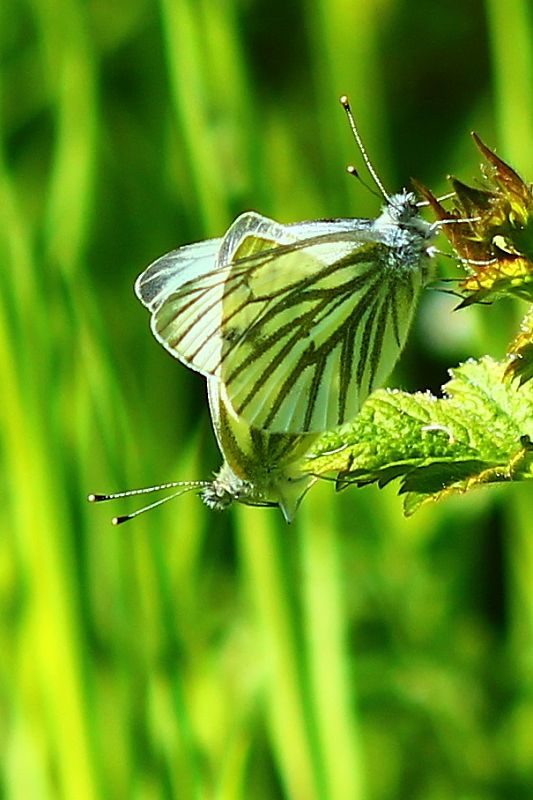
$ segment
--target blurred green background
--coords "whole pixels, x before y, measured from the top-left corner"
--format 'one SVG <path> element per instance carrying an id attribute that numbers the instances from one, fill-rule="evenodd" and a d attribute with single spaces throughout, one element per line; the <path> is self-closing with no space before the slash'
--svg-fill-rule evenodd
<path id="1" fill-rule="evenodd" d="M 9 0 L 1 5 L 0 296 L 1 499 L 0 562 L 0 797 L 9 800 L 124 798 L 346 800 L 480 800 L 533 798 L 533 500 L 530 486 L 486 490 L 429 507 L 406 521 L 394 487 L 335 492 L 326 482 L 309 493 L 294 526 L 286 527 L 278 511 L 238 508 L 217 515 L 188 495 L 118 530 L 108 520 L 134 505 L 88 506 L 86 493 L 210 476 L 219 464 L 201 379 L 171 359 L 149 333 L 147 313 L 132 295 L 133 278 L 154 258 L 179 244 L 222 233 L 238 212 L 251 208 L 285 222 L 317 217 L 376 215 L 380 202 L 344 173 L 346 163 L 361 164 L 337 97 L 348 92 L 373 161 L 390 191 L 399 190 L 414 175 L 439 193 L 449 171 L 471 181 L 481 161 L 467 135 L 473 128 L 530 180 L 533 124 L 533 13 L 529 0 L 451 0 L 441 4 L 410 0 L 240 0 L 91 0 Z M 515 302 L 450 314 L 454 300 L 427 291 L 412 338 L 391 383 L 408 389 L 439 388 L 450 365 L 487 352 L 500 358 L 525 308 Z M 442 269 L 457 274 L 453 262 L 442 260 Z"/>

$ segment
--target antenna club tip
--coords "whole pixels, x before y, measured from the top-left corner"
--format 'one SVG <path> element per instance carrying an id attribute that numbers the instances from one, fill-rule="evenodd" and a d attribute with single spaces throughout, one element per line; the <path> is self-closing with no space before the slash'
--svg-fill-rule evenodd
<path id="1" fill-rule="evenodd" d="M 359 177 L 359 174 L 356 168 L 352 165 L 347 165 L 346 170 L 347 173 L 354 176 L 355 177 Z"/>
<path id="2" fill-rule="evenodd" d="M 92 493 L 91 493 L 87 495 L 87 501 L 91 503 L 97 502 L 98 501 L 100 496 L 96 494 Z"/>
<path id="3" fill-rule="evenodd" d="M 349 100 L 347 96 L 348 95 L 342 95 L 339 100 L 341 104 L 345 109 L 349 107 Z"/>
<path id="4" fill-rule="evenodd" d="M 127 518 L 126 516 L 119 516 L 117 517 L 113 517 L 111 521 L 112 526 L 117 526 L 124 522 Z"/>

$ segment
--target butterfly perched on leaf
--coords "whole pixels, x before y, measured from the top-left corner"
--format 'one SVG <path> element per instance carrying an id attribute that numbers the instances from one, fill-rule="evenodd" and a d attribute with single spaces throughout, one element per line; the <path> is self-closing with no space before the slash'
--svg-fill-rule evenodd
<path id="1" fill-rule="evenodd" d="M 346 99 L 342 98 L 357 143 L 373 178 L 386 202 L 376 219 L 336 219 L 280 224 L 253 211 L 240 215 L 222 237 L 180 247 L 154 261 L 135 282 L 135 293 L 150 312 L 153 334 L 172 355 L 207 378 L 211 416 L 224 464 L 215 481 L 202 484 L 203 499 L 214 508 L 222 508 L 235 500 L 251 504 L 279 505 L 288 521 L 292 518 L 301 498 L 314 479 L 299 466 L 299 459 L 319 434 L 343 424 L 357 414 L 367 396 L 385 381 L 403 349 L 421 289 L 431 278 L 430 260 L 436 228 L 421 217 L 414 192 L 406 191 L 388 196 L 366 154 Z"/>

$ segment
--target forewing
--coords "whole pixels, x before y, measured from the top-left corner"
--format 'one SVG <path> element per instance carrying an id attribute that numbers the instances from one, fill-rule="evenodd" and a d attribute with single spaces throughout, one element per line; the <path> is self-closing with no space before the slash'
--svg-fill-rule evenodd
<path id="1" fill-rule="evenodd" d="M 223 299 L 225 327 L 231 326 L 233 344 L 224 349 L 218 374 L 225 385 L 234 412 L 255 427 L 273 432 L 318 432 L 337 426 L 354 417 L 370 392 L 384 381 L 391 370 L 405 341 L 420 284 L 420 272 L 416 271 L 399 281 L 385 268 L 388 252 L 386 245 L 358 241 L 355 230 L 348 250 L 333 238 L 279 255 L 269 267 L 248 273 L 245 281 L 230 278 L 231 293 Z"/>
<path id="2" fill-rule="evenodd" d="M 266 272 L 265 281 L 275 286 L 277 291 L 287 291 L 292 280 L 275 267 L 280 254 L 305 247 L 306 242 L 320 237 L 336 235 L 350 238 L 353 221 L 313 222 L 284 226 L 251 211 L 240 216 L 231 226 L 223 240 L 213 240 L 181 248 L 154 262 L 137 280 L 136 291 L 141 300 L 152 312 L 152 330 L 157 339 L 174 355 L 190 367 L 207 376 L 221 376 L 223 358 L 261 311 L 261 303 L 256 303 L 253 309 L 247 308 L 249 295 L 246 285 L 250 275 Z"/>
<path id="3" fill-rule="evenodd" d="M 181 247 L 162 256 L 152 263 L 139 275 L 134 286 L 136 295 L 147 308 L 153 313 L 175 292 L 187 282 L 199 279 L 202 275 L 212 272 L 215 267 L 218 252 L 222 243 L 222 238 L 205 240 L 201 242 Z"/>
<path id="4" fill-rule="evenodd" d="M 419 283 L 419 271 L 398 283 L 388 266 L 389 248 L 377 235 L 369 220 L 344 220 L 309 222 L 283 226 L 252 212 L 238 217 L 217 249 L 215 268 L 177 285 L 171 293 L 151 292 L 153 333 L 177 357 L 206 376 L 214 376 L 224 383 L 233 412 L 255 428 L 278 433 L 320 432 L 354 417 L 369 392 L 387 377 L 405 340 Z"/>
<path id="5" fill-rule="evenodd" d="M 189 365 L 188 359 L 171 345 L 167 336 L 161 333 L 167 313 L 173 306 L 173 298 L 180 293 L 183 287 L 202 280 L 205 275 L 210 282 L 216 268 L 217 258 L 222 242 L 222 238 L 212 239 L 181 247 L 164 255 L 151 264 L 136 280 L 134 288 L 139 300 L 152 312 L 151 329 L 157 340 L 173 355 Z M 208 336 L 217 353 L 216 342 L 220 340 L 219 319 L 208 314 L 199 328 L 199 335 Z M 198 308 L 201 314 L 201 301 L 199 297 Z"/>

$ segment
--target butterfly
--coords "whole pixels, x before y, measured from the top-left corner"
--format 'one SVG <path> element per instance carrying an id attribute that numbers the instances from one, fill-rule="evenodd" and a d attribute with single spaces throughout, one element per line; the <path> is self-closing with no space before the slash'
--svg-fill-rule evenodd
<path id="1" fill-rule="evenodd" d="M 298 435 L 266 432 L 249 426 L 242 418 L 236 418 L 229 407 L 224 385 L 214 377 L 207 381 L 210 412 L 216 438 L 223 457 L 223 465 L 212 481 L 178 481 L 145 488 L 110 494 L 89 494 L 89 502 L 99 502 L 169 490 L 175 490 L 169 495 L 129 514 L 113 518 L 113 523 L 117 525 L 132 519 L 186 492 L 195 491 L 209 508 L 222 511 L 235 502 L 253 506 L 279 506 L 287 523 L 291 522 L 304 495 L 317 478 L 304 467 L 302 458 L 316 438 L 316 434 L 304 434 Z"/>
<path id="2" fill-rule="evenodd" d="M 255 429 L 276 434 L 303 434 L 324 432 L 354 418 L 368 395 L 385 382 L 403 349 L 421 289 L 430 281 L 435 225 L 423 220 L 415 194 L 406 190 L 390 196 L 386 193 L 365 152 L 346 98 L 342 99 L 359 146 L 386 203 L 376 219 L 340 219 L 309 221 L 282 225 L 253 211 L 240 214 L 223 237 L 186 245 L 158 258 L 137 279 L 134 292 L 151 313 L 151 328 L 157 340 L 185 365 L 224 386 L 225 401 L 234 415 Z"/>
<path id="3" fill-rule="evenodd" d="M 305 469 L 303 458 L 318 435 L 353 418 L 368 395 L 385 381 L 404 346 L 420 290 L 429 281 L 435 227 L 421 218 L 415 194 L 408 191 L 387 195 L 364 149 L 346 98 L 342 98 L 356 141 L 371 174 L 386 201 L 377 219 L 341 219 L 309 221 L 285 225 L 250 211 L 238 217 L 223 237 L 183 246 L 157 259 L 137 279 L 134 291 L 150 312 L 152 333 L 174 357 L 206 377 L 211 418 L 224 464 L 213 481 L 177 482 L 110 495 L 89 495 L 94 502 L 164 489 L 177 489 L 173 494 L 114 521 L 119 524 L 186 491 L 197 490 L 207 505 L 220 511 L 232 503 L 280 507 L 287 521 L 291 521 L 303 496 L 317 478 Z"/>

